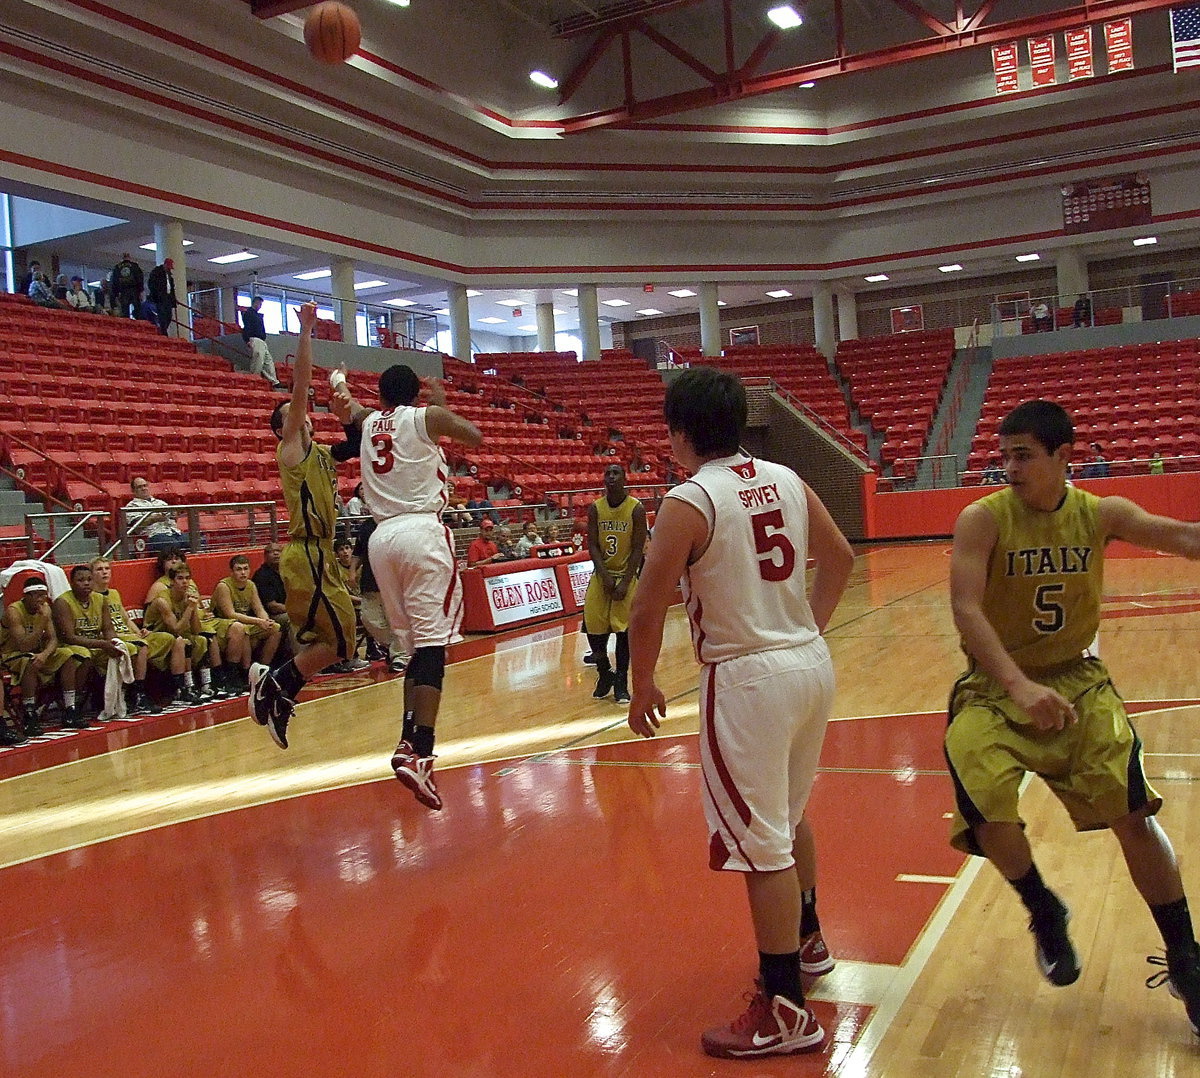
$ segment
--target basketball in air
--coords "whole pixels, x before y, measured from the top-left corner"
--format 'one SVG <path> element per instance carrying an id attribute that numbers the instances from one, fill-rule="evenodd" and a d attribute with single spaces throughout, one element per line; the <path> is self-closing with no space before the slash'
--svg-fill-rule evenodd
<path id="1" fill-rule="evenodd" d="M 306 17 L 304 28 L 304 38 L 310 52 L 319 61 L 329 64 L 342 63 L 351 57 L 357 50 L 361 42 L 361 24 L 355 12 L 345 4 L 329 0 L 313 7 Z"/>

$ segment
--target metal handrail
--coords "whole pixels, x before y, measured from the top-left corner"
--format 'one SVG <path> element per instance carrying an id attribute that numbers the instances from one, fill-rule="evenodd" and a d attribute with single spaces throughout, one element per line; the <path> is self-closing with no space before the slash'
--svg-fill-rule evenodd
<path id="1" fill-rule="evenodd" d="M 769 391 L 781 397 L 791 406 L 800 411 L 805 418 L 819 428 L 824 435 L 837 443 L 839 447 L 867 466 L 872 464 L 868 453 L 849 439 L 826 419 L 801 401 L 793 394 L 769 376 L 749 376 L 741 379 L 745 387 L 761 388 L 764 382 Z"/>
<path id="2" fill-rule="evenodd" d="M 279 531 L 277 502 L 264 500 L 216 503 L 192 503 L 170 504 L 150 509 L 120 507 L 116 521 L 117 539 L 107 548 L 106 555 L 112 553 L 119 545 L 128 553 L 130 540 L 138 537 L 140 533 L 129 528 L 129 514 L 138 514 L 140 518 L 155 512 L 170 513 L 175 517 L 186 514 L 188 522 L 189 549 L 193 554 L 201 550 L 200 513 L 205 512 L 245 511 L 248 516 L 248 525 L 252 530 L 255 526 L 254 513 L 256 509 L 264 508 L 268 519 L 271 542 L 277 541 Z"/>
<path id="3" fill-rule="evenodd" d="M 33 521 L 41 519 L 50 520 L 60 519 L 64 516 L 80 516 L 81 519 L 59 538 L 41 556 L 41 560 L 47 561 L 51 560 L 58 548 L 87 523 L 92 518 L 107 518 L 111 514 L 103 511 L 85 511 L 78 513 L 69 513 L 59 514 L 41 513 L 25 514 L 27 537 L 27 549 L 28 555 L 31 559 L 35 557 Z"/>

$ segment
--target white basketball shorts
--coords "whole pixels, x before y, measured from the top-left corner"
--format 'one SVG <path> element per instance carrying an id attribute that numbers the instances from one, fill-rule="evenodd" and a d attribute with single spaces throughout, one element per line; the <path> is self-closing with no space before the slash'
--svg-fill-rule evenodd
<path id="1" fill-rule="evenodd" d="M 422 647 L 445 646 L 461 639 L 462 587 L 456 564 L 451 532 L 434 513 L 400 515 L 381 522 L 370 538 L 369 558 L 379 589 L 387 619 L 401 651 L 407 655 Z"/>
<path id="2" fill-rule="evenodd" d="M 740 871 L 779 871 L 794 865 L 792 850 L 795 828 L 802 819 L 813 784 L 834 696 L 834 670 L 826 642 L 820 638 L 797 648 L 764 651 L 705 666 L 700 685 L 701 728 L 700 737 L 704 808 L 710 836 L 710 868 Z"/>

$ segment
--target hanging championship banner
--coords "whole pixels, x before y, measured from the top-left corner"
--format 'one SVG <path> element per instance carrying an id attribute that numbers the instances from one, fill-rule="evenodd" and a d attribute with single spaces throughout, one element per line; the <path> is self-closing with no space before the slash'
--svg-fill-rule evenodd
<path id="1" fill-rule="evenodd" d="M 1018 46 L 1016 42 L 1006 44 L 993 46 L 992 54 L 996 88 L 996 93 L 1000 94 L 1019 91 L 1019 57 Z"/>
<path id="2" fill-rule="evenodd" d="M 1057 82 L 1055 62 L 1055 41 L 1052 35 L 1026 39 L 1032 75 L 1032 84 L 1035 88 L 1053 85 Z"/>
<path id="3" fill-rule="evenodd" d="M 1064 231 L 1073 234 L 1150 224 L 1152 218 L 1150 184 L 1144 172 L 1076 182 L 1062 187 L 1062 196 Z"/>
<path id="4" fill-rule="evenodd" d="M 1070 81 L 1094 77 L 1094 68 L 1092 50 L 1091 26 L 1065 31 L 1068 77 Z"/>
<path id="5" fill-rule="evenodd" d="M 1104 30 L 1108 69 L 1109 73 L 1134 70 L 1131 18 L 1104 23 Z"/>

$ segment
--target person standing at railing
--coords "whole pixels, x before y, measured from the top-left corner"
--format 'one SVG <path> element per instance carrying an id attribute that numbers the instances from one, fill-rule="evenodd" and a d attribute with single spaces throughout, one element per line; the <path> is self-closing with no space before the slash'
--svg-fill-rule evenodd
<path id="1" fill-rule="evenodd" d="M 154 267 L 151 271 L 147 280 L 148 299 L 154 304 L 157 317 L 157 323 L 160 334 L 166 336 L 175 317 L 175 313 L 178 302 L 173 271 L 174 263 L 172 258 L 166 258 L 163 263 Z"/>
<path id="2" fill-rule="evenodd" d="M 262 376 L 270 382 L 272 389 L 278 390 L 284 388 L 279 381 L 272 356 L 267 345 L 265 324 L 261 311 L 263 302 L 262 297 L 256 296 L 251 299 L 250 308 L 239 308 L 239 313 L 242 323 L 242 336 L 251 353 L 250 373 Z"/>
<path id="3" fill-rule="evenodd" d="M 144 276 L 140 265 L 132 260 L 130 254 L 126 252 L 122 255 L 122 259 L 113 268 L 111 275 L 111 288 L 114 299 L 115 312 L 118 316 L 127 318 L 136 315 L 141 300 L 144 283 Z"/>

